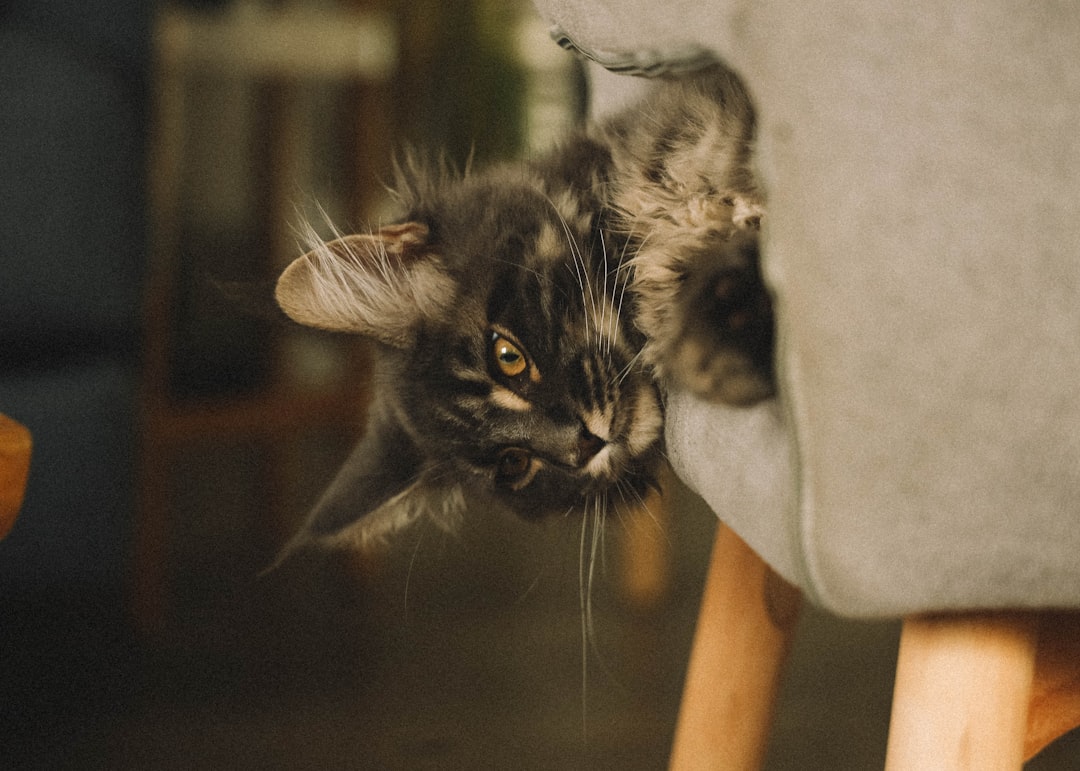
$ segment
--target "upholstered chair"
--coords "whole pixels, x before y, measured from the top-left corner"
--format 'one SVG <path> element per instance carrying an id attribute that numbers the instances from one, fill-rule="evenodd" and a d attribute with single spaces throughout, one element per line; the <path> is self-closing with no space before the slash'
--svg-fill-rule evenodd
<path id="1" fill-rule="evenodd" d="M 1075 723 L 1079 624 L 1069 611 L 1080 604 L 1080 129 L 1080 7 L 1069 4 L 890 2 L 879 0 L 812 5 L 791 0 L 536 1 L 558 40 L 592 60 L 594 109 L 604 111 L 633 96 L 636 75 L 676 74 L 718 57 L 742 77 L 756 103 L 759 171 L 770 201 L 763 233 L 763 268 L 777 308 L 779 397 L 748 409 L 709 405 L 677 392 L 668 401 L 667 448 L 676 473 L 705 499 L 721 519 L 672 759 L 675 768 L 739 768 L 759 766 L 777 681 L 801 600 L 852 618 L 903 618 L 888 754 L 891 768 L 1012 768 Z"/>

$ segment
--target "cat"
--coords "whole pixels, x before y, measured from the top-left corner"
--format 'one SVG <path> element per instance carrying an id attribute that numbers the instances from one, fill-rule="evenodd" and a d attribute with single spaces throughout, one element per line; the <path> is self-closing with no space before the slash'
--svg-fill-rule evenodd
<path id="1" fill-rule="evenodd" d="M 365 434 L 285 552 L 312 545 L 367 545 L 424 515 L 451 529 L 469 503 L 497 505 L 528 519 L 637 503 L 654 481 L 661 460 L 665 391 L 672 382 L 730 404 L 750 404 L 772 395 L 772 310 L 758 267 L 758 233 L 765 202 L 751 169 L 754 123 L 750 100 L 735 75 L 718 66 L 693 75 L 659 82 L 636 108 L 574 133 L 544 157 L 463 174 L 410 157 L 396 167 L 394 190 L 403 215 L 389 226 L 324 242 L 313 236 L 310 250 L 289 265 L 277 281 L 276 300 L 287 315 L 300 324 L 364 336 L 374 341 L 374 394 Z"/>

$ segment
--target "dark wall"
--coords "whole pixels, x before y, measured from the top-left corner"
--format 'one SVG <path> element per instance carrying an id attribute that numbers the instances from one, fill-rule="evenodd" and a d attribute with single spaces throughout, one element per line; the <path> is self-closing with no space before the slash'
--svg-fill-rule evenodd
<path id="1" fill-rule="evenodd" d="M 0 18 L 0 410 L 28 425 L 36 442 L 26 505 L 9 539 L 0 544 L 0 579 L 40 583 L 112 579 L 123 569 L 119 540 L 131 519 L 132 416 L 141 279 L 146 262 L 144 169 L 151 4 L 134 0 L 26 0 L 5 4 Z"/>
<path id="2" fill-rule="evenodd" d="M 52 717 L 92 701 L 109 701 L 109 687 L 124 639 L 122 613 L 129 535 L 133 518 L 135 395 L 138 361 L 138 317 L 146 250 L 144 165 L 152 3 L 127 0 L 7 0 L 0 5 L 0 410 L 28 426 L 34 438 L 34 453 L 25 505 L 9 537 L 0 543 L 0 648 L 3 652 L 0 721 L 9 729 L 18 721 L 48 731 Z"/>

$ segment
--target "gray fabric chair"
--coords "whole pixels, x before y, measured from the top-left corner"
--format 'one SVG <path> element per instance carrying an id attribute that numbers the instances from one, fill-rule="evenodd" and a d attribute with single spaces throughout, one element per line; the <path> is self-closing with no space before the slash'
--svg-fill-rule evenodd
<path id="1" fill-rule="evenodd" d="M 536 0 L 559 39 L 611 70 L 648 73 L 680 70 L 717 55 L 744 78 L 759 110 L 759 168 L 770 199 L 763 248 L 764 271 L 777 300 L 779 399 L 747 410 L 704 405 L 683 394 L 671 395 L 666 436 L 674 469 L 764 561 L 812 602 L 845 616 L 877 618 L 972 610 L 1075 608 L 1080 601 L 1080 256 L 1080 9 L 1068 4 L 847 2 L 823 5 L 777 0 L 656 3 L 612 0 Z M 631 80 L 596 68 L 597 107 L 604 109 L 626 97 Z"/>

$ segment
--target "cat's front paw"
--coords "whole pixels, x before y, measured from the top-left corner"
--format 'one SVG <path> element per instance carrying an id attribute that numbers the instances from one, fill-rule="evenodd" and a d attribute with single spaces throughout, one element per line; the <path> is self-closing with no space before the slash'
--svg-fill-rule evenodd
<path id="1" fill-rule="evenodd" d="M 771 299 L 759 270 L 757 239 L 755 233 L 738 233 L 724 245 L 724 258 L 703 261 L 689 274 L 681 291 L 680 305 L 682 312 L 680 331 L 670 352 L 669 373 L 676 382 L 705 399 L 740 406 L 750 405 L 775 394 L 773 359 L 774 325 Z"/>

